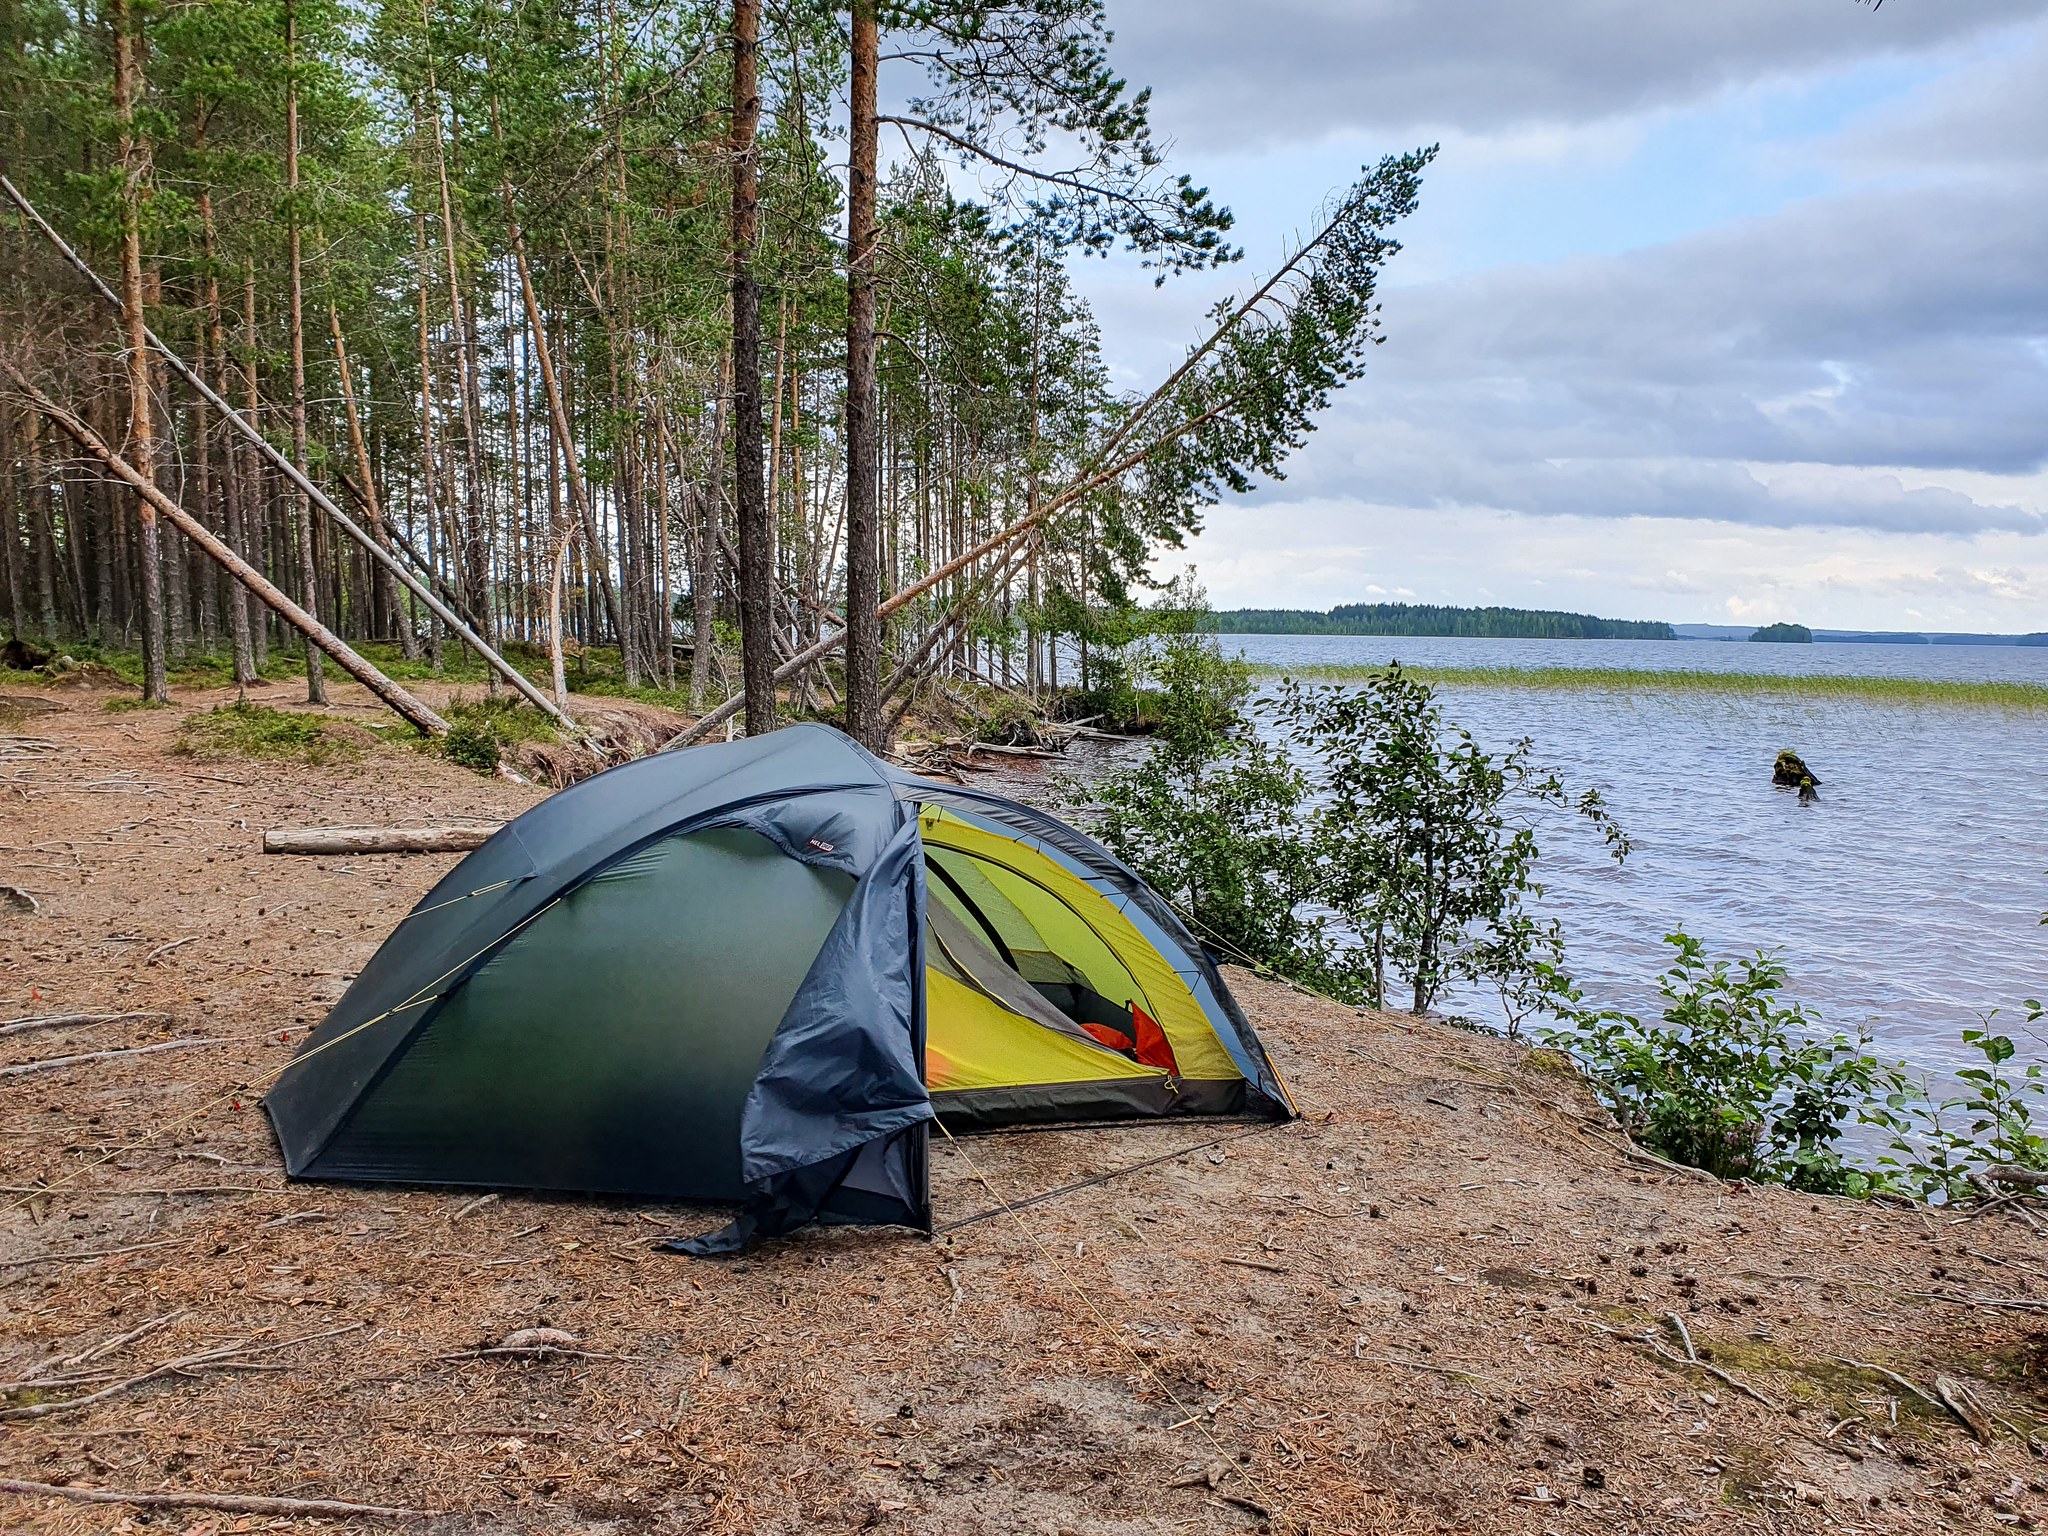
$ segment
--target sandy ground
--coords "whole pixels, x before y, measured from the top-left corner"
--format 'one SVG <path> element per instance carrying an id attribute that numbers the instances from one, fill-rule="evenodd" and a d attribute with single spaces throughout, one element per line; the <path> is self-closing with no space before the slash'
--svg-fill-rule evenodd
<path id="1" fill-rule="evenodd" d="M 423 1530 L 935 1533 L 1910 1531 L 2030 1527 L 2048 1515 L 2048 1470 L 2028 1441 L 2046 1418 L 2044 1337 L 2021 1302 L 2048 1307 L 2042 1242 L 2006 1213 L 1961 1219 L 1664 1175 L 1602 1140 L 1585 1088 L 1553 1059 L 1507 1042 L 1343 1008 L 1231 974 L 1306 1115 L 1280 1129 L 1179 1123 L 938 1141 L 934 1177 L 942 1222 L 1120 1168 L 1120 1176 L 928 1239 L 886 1230 L 819 1231 L 722 1265 L 651 1252 L 648 1239 L 712 1226 L 718 1213 L 607 1201 L 287 1184 L 259 1100 L 264 1082 L 451 856 L 287 859 L 257 851 L 265 826 L 505 817 L 540 795 L 393 746 L 330 769 L 171 756 L 182 710 L 108 714 L 95 693 L 51 692 L 62 709 L 0 724 L 0 882 L 28 890 L 40 912 L 0 911 L 0 1020 L 72 1010 L 168 1015 L 0 1037 L 0 1066 L 186 1038 L 224 1042 L 0 1077 L 0 1478 L 123 1490 L 342 1499 L 436 1511 Z M 0 1530 L 212 1532 L 349 1524 L 188 1508 L 146 1509 L 0 1491 Z M 1845 1358 L 1966 1387 L 1991 1414 L 1981 1444 L 1952 1416 Z M 476 1355 L 515 1329 L 546 1326 L 575 1334 L 575 1355 Z M 1670 1315 L 1741 1388 L 1687 1364 Z M 246 1351 L 121 1385 L 160 1366 L 233 1345 Z"/>

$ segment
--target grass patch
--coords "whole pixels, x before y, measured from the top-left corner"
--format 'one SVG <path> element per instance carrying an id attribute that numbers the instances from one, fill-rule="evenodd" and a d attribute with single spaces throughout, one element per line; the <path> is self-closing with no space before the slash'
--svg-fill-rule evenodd
<path id="1" fill-rule="evenodd" d="M 508 696 L 470 701 L 458 697 L 445 712 L 451 728 L 444 738 L 421 738 L 420 747 L 486 776 L 493 774 L 509 751 L 522 742 L 551 742 L 557 739 L 557 731 L 547 715 Z"/>
<path id="2" fill-rule="evenodd" d="M 314 765 L 358 760 L 364 753 L 364 740 L 352 724 L 329 716 L 281 711 L 267 706 L 239 703 L 188 717 L 181 727 L 179 739 L 172 751 L 199 758 L 252 758 L 293 761 Z"/>
<path id="3" fill-rule="evenodd" d="M 118 695 L 104 701 L 101 707 L 104 712 L 114 714 L 161 708 L 168 706 L 153 703 L 137 695 Z"/>
<path id="4" fill-rule="evenodd" d="M 1670 669 L 1462 667 L 1403 666 L 1406 675 L 1435 685 L 1610 692 L 1663 692 L 1763 697 L 1836 698 L 1900 704 L 1936 704 L 2048 711 L 2048 685 L 2026 682 L 1978 681 L 1815 674 L 1767 674 Z M 1358 682 L 1385 672 L 1382 666 L 1326 664 L 1288 665 L 1252 663 L 1259 677 L 1288 677 L 1305 682 Z"/>

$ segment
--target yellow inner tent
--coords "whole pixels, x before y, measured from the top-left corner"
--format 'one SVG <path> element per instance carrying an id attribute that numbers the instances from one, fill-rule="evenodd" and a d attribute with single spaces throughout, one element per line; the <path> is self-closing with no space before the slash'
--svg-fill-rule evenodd
<path id="1" fill-rule="evenodd" d="M 928 804 L 920 814 L 927 874 L 927 1083 L 935 1096 L 1067 1084 L 1124 1084 L 1174 1093 L 1186 1081 L 1236 1083 L 1243 1077 L 1189 986 L 1111 898 L 1028 842 Z M 1133 1007 L 1156 1023 L 1170 1045 L 1176 1072 L 1145 1064 L 1089 1035 L 1090 1021 L 1127 1029 Z"/>

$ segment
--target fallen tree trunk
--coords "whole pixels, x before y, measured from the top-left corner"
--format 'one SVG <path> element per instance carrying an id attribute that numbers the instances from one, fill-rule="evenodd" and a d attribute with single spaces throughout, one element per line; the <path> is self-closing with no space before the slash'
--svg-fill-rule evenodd
<path id="1" fill-rule="evenodd" d="M 582 734 L 574 719 L 494 649 L 426 584 L 422 584 L 394 555 L 354 521 L 286 455 L 267 439 L 251 420 L 222 397 L 174 351 L 145 326 L 144 335 L 168 367 L 221 415 L 221 419 L 325 514 L 374 561 L 387 570 L 514 689 L 574 737 Z M 0 175 L 0 191 L 117 314 L 123 313 L 123 301 L 67 243 L 5 175 Z"/>
<path id="2" fill-rule="evenodd" d="M 301 854 L 462 852 L 476 849 L 498 829 L 496 823 L 398 828 L 360 827 L 312 828 L 273 828 L 264 832 L 263 851 L 269 854 Z"/>
<path id="3" fill-rule="evenodd" d="M 1984 1175 L 1990 1182 L 2026 1188 L 2037 1188 L 2048 1187 L 2048 1171 L 2044 1171 L 2013 1167 L 1993 1167 L 1984 1170 Z"/>
<path id="4" fill-rule="evenodd" d="M 155 485 L 76 416 L 47 397 L 8 360 L 0 360 L 12 384 L 35 408 L 97 458 L 219 565 L 344 670 L 424 735 L 447 735 L 447 722 L 361 655 L 290 598 Z"/>

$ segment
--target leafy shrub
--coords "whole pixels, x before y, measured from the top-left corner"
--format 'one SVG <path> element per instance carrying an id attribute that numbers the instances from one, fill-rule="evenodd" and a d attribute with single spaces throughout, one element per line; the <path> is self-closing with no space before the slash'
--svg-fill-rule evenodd
<path id="1" fill-rule="evenodd" d="M 1147 680 L 1156 683 L 1159 728 L 1142 760 L 1093 784 L 1092 817 L 1097 834 L 1184 914 L 1199 935 L 1235 957 L 1252 959 L 1299 981 L 1321 976 L 1326 968 L 1321 926 L 1306 910 L 1314 894 L 1313 854 L 1300 833 L 1308 791 L 1307 779 L 1276 749 L 1261 741 L 1240 712 L 1251 685 L 1247 668 L 1222 656 L 1214 640 L 1190 630 L 1163 637 L 1145 656 Z"/>
<path id="2" fill-rule="evenodd" d="M 1681 931 L 1666 937 L 1678 956 L 1659 982 L 1665 1005 L 1661 1019 L 1648 1022 L 1617 1010 L 1583 1010 L 1575 987 L 1561 988 L 1563 1029 L 1542 1032 L 1544 1040 L 1571 1055 L 1632 1140 L 1663 1157 L 1725 1177 L 1774 1182 L 1815 1193 L 1855 1196 L 1890 1194 L 1939 1201 L 1971 1200 L 1994 1190 L 1987 1176 L 2000 1168 L 2048 1171 L 2048 1137 L 2035 1128 L 2048 1093 L 2048 1072 L 2038 1063 L 2014 1070 L 2015 1042 L 1988 1027 L 1963 1031 L 1962 1040 L 1983 1062 L 1955 1073 L 1962 1091 L 1938 1102 L 1899 1065 L 1873 1056 L 1871 1035 L 1826 1034 L 1800 1004 L 1780 1000 L 1787 973 L 1776 957 L 1762 953 L 1741 962 L 1708 961 L 1700 942 Z M 1844 1145 L 1857 1126 L 1888 1136 L 1887 1151 L 1859 1163 Z M 2037 1026 L 2048 1011 L 2029 1000 L 2026 1023 Z"/>
<path id="3" fill-rule="evenodd" d="M 1764 952 L 1739 962 L 1708 961 L 1700 941 L 1681 931 L 1665 936 L 1678 955 L 1659 982 L 1665 1005 L 1661 1019 L 1650 1022 L 1620 1011 L 1565 1008 L 1565 1029 L 1544 1032 L 1544 1039 L 1578 1059 L 1599 1096 L 1632 1139 L 1660 1156 L 1728 1178 L 1744 1177 L 1829 1194 L 1869 1194 L 1891 1182 L 1886 1173 L 1851 1166 L 1839 1145 L 1848 1128 L 1861 1123 L 1901 1131 L 1913 1094 L 1903 1068 L 1873 1058 L 1868 1034 L 1820 1036 L 1815 1021 L 1796 1003 L 1781 1000 L 1786 968 Z"/>
<path id="4" fill-rule="evenodd" d="M 1986 1017 L 1986 1028 L 1962 1031 L 1963 1043 L 1981 1056 L 1983 1064 L 1957 1070 L 1962 1091 L 1937 1103 L 1923 1103 L 1910 1124 L 1893 1140 L 1891 1154 L 1879 1161 L 1918 1197 L 1960 1201 L 1987 1192 L 1987 1174 L 2001 1167 L 2038 1171 L 2048 1169 L 2048 1138 L 2035 1129 L 2034 1113 L 2048 1093 L 2048 1076 L 2037 1062 L 2015 1071 L 2010 1066 L 2018 1050 L 2012 1038 L 1988 1027 L 1995 1014 Z M 2047 1011 L 2037 999 L 2026 1002 L 2029 1027 L 2040 1023 Z"/>
<path id="5" fill-rule="evenodd" d="M 314 765 L 353 760 L 363 755 L 363 739 L 348 722 L 316 714 L 284 712 L 264 705 L 237 703 L 186 718 L 172 751 L 201 758 L 237 757 L 290 760 Z"/>
<path id="6" fill-rule="evenodd" d="M 557 734 L 546 716 L 508 696 L 471 701 L 457 698 L 446 711 L 450 726 L 447 736 L 422 743 L 449 760 L 483 775 L 494 775 L 508 751 L 522 741 L 553 741 Z"/>
<path id="7" fill-rule="evenodd" d="M 1538 770 L 1526 737 L 1498 756 L 1480 748 L 1469 732 L 1446 723 L 1431 686 L 1409 676 L 1396 664 L 1348 688 L 1284 684 L 1273 710 L 1281 732 L 1312 769 L 1316 808 L 1308 831 L 1317 868 L 1319 898 L 1362 941 L 1343 957 L 1359 991 L 1376 1006 L 1387 1006 L 1389 972 L 1404 982 L 1413 1011 L 1424 1012 L 1459 981 L 1490 985 L 1499 995 L 1513 1028 L 1531 1011 L 1550 1007 L 1562 974 L 1563 946 L 1559 925 L 1534 918 L 1524 906 L 1543 892 L 1534 874 L 1541 847 L 1528 816 L 1548 810 L 1576 815 L 1599 828 L 1618 864 L 1630 847 L 1596 790 L 1572 795 L 1558 777 Z"/>

